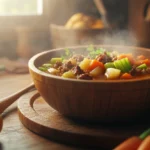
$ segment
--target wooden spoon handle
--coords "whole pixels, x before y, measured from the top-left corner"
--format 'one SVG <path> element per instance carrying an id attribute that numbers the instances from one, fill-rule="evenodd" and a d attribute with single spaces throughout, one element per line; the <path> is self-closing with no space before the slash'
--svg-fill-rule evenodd
<path id="1" fill-rule="evenodd" d="M 101 16 L 102 22 L 103 20 L 104 25 L 106 28 L 110 28 L 111 27 L 107 18 L 107 12 L 104 5 L 102 0 L 94 0 L 94 2 Z"/>
<path id="2" fill-rule="evenodd" d="M 4 110 L 19 98 L 19 97 L 27 92 L 35 87 L 33 83 L 31 84 L 19 91 L 11 95 L 0 100 L 0 114 L 3 113 Z"/>

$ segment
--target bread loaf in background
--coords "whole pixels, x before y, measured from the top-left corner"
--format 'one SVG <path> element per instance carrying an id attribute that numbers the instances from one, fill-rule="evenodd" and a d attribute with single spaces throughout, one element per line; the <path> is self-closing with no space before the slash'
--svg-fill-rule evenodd
<path id="1" fill-rule="evenodd" d="M 69 29 L 92 29 L 96 28 L 99 29 L 104 28 L 103 22 L 101 20 L 91 16 L 88 16 L 82 13 L 77 13 L 75 14 L 69 19 L 65 25 L 66 28 Z"/>

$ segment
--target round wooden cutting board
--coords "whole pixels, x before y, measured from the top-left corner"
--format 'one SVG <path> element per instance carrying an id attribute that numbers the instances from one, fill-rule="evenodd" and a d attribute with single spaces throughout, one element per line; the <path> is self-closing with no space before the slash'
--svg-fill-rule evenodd
<path id="1" fill-rule="evenodd" d="M 133 135 L 138 135 L 140 134 L 150 126 L 150 123 L 138 124 L 119 124 L 115 125 L 109 124 L 90 124 L 86 122 L 81 122 L 70 119 L 60 114 L 46 103 L 36 90 L 26 94 L 21 97 L 20 98 L 18 102 L 18 107 L 19 117 L 21 121 L 24 125 L 26 127 L 33 132 L 40 135 L 50 139 L 69 144 L 77 145 L 83 147 L 99 147 L 109 149 L 113 149 L 114 147 L 125 139 Z"/>

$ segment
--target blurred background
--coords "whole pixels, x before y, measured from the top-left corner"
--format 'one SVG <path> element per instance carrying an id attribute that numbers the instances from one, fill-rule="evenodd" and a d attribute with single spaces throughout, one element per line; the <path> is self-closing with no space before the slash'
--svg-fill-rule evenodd
<path id="1" fill-rule="evenodd" d="M 97 44 L 109 44 L 134 45 L 139 46 L 149 47 L 149 22 L 144 20 L 149 20 L 147 15 L 149 11 L 149 0 L 127 0 L 123 1 L 117 0 L 99 0 L 99 5 L 96 5 L 96 1 L 92 0 L 0 0 L 0 57 L 6 57 L 13 60 L 22 59 L 26 61 L 35 54 L 49 49 L 61 47 L 66 47 L 78 45 Z M 106 26 L 106 22 L 108 23 Z"/>

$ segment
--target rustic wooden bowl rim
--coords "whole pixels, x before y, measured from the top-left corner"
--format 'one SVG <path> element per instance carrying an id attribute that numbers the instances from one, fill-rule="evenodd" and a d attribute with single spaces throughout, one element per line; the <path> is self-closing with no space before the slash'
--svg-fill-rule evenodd
<path id="1" fill-rule="evenodd" d="M 30 58 L 29 62 L 28 60 L 28 65 L 29 69 L 30 69 L 34 72 L 42 76 L 55 79 L 59 80 L 63 80 L 67 82 L 80 82 L 94 84 L 104 83 L 102 84 L 108 83 L 106 84 L 111 83 L 116 83 L 120 84 L 125 83 L 130 83 L 141 82 L 150 80 L 150 76 L 142 78 L 133 79 L 125 80 L 93 80 L 95 81 L 91 80 L 80 80 L 74 79 L 64 78 L 57 76 L 46 73 L 38 69 L 34 64 L 35 60 L 41 56 L 52 52 L 64 50 L 64 48 L 56 48 L 58 49 L 46 50 L 43 52 L 37 54 Z M 106 47 L 111 48 L 109 47 L 116 48 L 129 48 L 134 49 L 132 48 L 140 50 L 149 51 L 150 54 L 150 49 L 141 47 L 132 46 L 128 46 L 112 45 L 94 45 L 92 46 L 101 47 Z M 74 48 L 75 49 L 82 48 L 86 48 L 90 45 L 83 45 L 81 46 L 76 46 L 68 47 L 68 49 Z"/>

